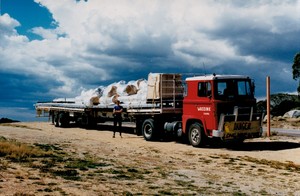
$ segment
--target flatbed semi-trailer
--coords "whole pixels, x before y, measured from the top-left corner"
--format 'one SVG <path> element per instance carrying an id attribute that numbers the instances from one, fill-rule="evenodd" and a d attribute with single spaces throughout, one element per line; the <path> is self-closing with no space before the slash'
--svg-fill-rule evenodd
<path id="1" fill-rule="evenodd" d="M 134 102 L 130 102 L 130 97 L 120 104 L 124 107 L 122 117 L 124 121 L 135 122 L 136 130 L 138 134 L 142 134 L 146 140 L 153 140 L 161 135 L 168 133 L 173 133 L 180 137 L 185 135 L 193 146 L 200 146 L 206 143 L 209 138 L 217 137 L 223 140 L 234 140 L 239 142 L 249 138 L 260 137 L 262 132 L 262 114 L 256 112 L 256 100 L 254 96 L 254 83 L 249 77 L 237 75 L 215 75 L 190 77 L 183 81 L 180 74 L 155 74 L 151 73 L 148 75 L 147 88 L 147 96 L 143 99 Z M 38 115 L 49 114 L 55 126 L 63 127 L 67 127 L 70 122 L 75 122 L 82 126 L 94 126 L 98 123 L 109 121 L 113 119 L 113 102 L 109 103 L 88 104 L 72 102 L 60 102 L 50 102 L 36 103 L 35 106 Z"/>

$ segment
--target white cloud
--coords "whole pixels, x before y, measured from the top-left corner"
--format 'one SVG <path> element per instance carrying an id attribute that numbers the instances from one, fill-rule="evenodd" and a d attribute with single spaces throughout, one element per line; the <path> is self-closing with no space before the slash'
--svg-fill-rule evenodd
<path id="1" fill-rule="evenodd" d="M 40 36 L 44 39 L 51 40 L 57 39 L 59 37 L 60 31 L 59 33 L 58 29 L 45 29 L 41 27 L 36 27 L 32 29 L 31 32 Z"/>
<path id="2" fill-rule="evenodd" d="M 0 48 L 10 46 L 16 44 L 21 44 L 28 41 L 28 39 L 27 37 L 18 35 L 18 34 L 15 28 L 21 25 L 20 24 L 17 20 L 16 20 L 12 18 L 7 14 L 4 14 L 0 16 Z"/>
<path id="3" fill-rule="evenodd" d="M 15 28 L 21 25 L 20 24 L 17 20 L 16 20 L 12 18 L 7 14 L 6 13 L 0 16 L 0 30 L 1 34 L 16 34 L 16 32 Z"/>
<path id="4" fill-rule="evenodd" d="M 20 23 L 6 14 L 0 17 L 0 36 L 0 71 L 27 74 L 53 81 L 58 82 L 58 88 L 49 89 L 49 93 L 70 95 L 76 94 L 82 86 L 108 80 L 124 73 L 119 73 L 121 69 L 133 72 L 134 69 L 142 70 L 144 66 L 150 62 L 156 63 L 153 67 L 160 64 L 174 68 L 177 61 L 187 67 L 202 68 L 204 62 L 208 68 L 214 68 L 220 65 L 235 63 L 228 68 L 238 65 L 240 70 L 244 67 L 254 73 L 256 65 L 270 65 L 265 69 L 271 69 L 273 65 L 280 66 L 285 60 L 275 60 L 262 55 L 258 56 L 242 47 L 246 46 L 251 48 L 256 47 L 253 43 L 260 34 L 266 35 L 273 34 L 299 33 L 299 14 L 299 1 L 241 1 L 206 1 L 190 0 L 186 1 L 176 0 L 154 1 L 142 0 L 137 1 L 101 0 L 78 1 L 72 0 L 35 0 L 50 11 L 57 25 L 55 29 L 34 28 L 30 31 L 41 36 L 42 40 L 29 40 L 24 36 L 19 35 L 16 30 Z M 272 43 L 273 48 L 268 50 L 276 49 L 276 43 Z M 266 43 L 260 43 L 263 47 Z M 267 54 L 267 49 L 263 48 Z"/>

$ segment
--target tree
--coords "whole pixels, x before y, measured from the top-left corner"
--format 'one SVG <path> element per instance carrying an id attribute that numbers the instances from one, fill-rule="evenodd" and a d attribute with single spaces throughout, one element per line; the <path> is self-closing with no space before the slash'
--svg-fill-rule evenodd
<path id="1" fill-rule="evenodd" d="M 293 79 L 295 80 L 299 79 L 299 84 L 297 89 L 298 93 L 299 96 L 300 94 L 300 52 L 299 52 L 295 55 L 294 59 L 294 62 L 292 67 L 293 71 Z"/>

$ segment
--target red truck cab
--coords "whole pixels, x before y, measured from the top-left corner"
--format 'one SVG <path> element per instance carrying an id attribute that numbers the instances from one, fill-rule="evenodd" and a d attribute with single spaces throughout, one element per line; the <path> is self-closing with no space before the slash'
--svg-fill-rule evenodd
<path id="1" fill-rule="evenodd" d="M 249 138 L 260 137 L 262 132 L 261 126 L 262 114 L 256 113 L 256 100 L 254 96 L 254 84 L 250 78 L 246 76 L 236 75 L 213 75 L 186 78 L 186 94 L 183 100 L 183 104 L 182 127 L 183 133 L 187 135 L 191 144 L 194 146 L 199 146 L 203 145 L 208 137 L 217 137 L 226 140 L 234 139 L 237 141 L 242 141 Z"/>

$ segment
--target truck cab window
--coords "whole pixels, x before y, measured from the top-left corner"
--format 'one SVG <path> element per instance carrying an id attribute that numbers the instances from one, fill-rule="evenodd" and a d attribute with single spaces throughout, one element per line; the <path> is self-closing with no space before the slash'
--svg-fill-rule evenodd
<path id="1" fill-rule="evenodd" d="M 211 96 L 211 84 L 208 82 L 202 82 L 198 83 L 198 96 L 201 97 L 206 97 Z"/>
<path id="2" fill-rule="evenodd" d="M 226 93 L 227 86 L 226 82 L 218 82 L 217 85 L 217 91 L 218 95 L 223 96 L 221 95 L 225 95 L 223 94 Z"/>
<path id="3" fill-rule="evenodd" d="M 231 99 L 235 97 L 236 88 L 235 86 L 235 82 L 232 80 L 228 80 L 224 81 L 218 81 L 217 84 L 217 97 L 219 97 L 221 99 Z"/>
<path id="4" fill-rule="evenodd" d="M 250 84 L 248 81 L 238 81 L 238 95 L 244 96 L 251 95 L 251 91 Z"/>
<path id="5" fill-rule="evenodd" d="M 235 86 L 234 81 L 229 80 L 229 81 L 226 82 L 226 87 L 223 91 L 223 95 L 227 98 L 234 98 L 235 94 L 235 88 L 236 90 Z"/>
<path id="6" fill-rule="evenodd" d="M 234 99 L 251 98 L 253 97 L 253 93 L 251 89 L 251 81 L 249 80 L 237 80 L 233 79 L 231 80 L 221 80 L 217 81 L 216 86 L 217 91 L 215 95 L 216 95 L 216 98 L 222 100 Z"/>

